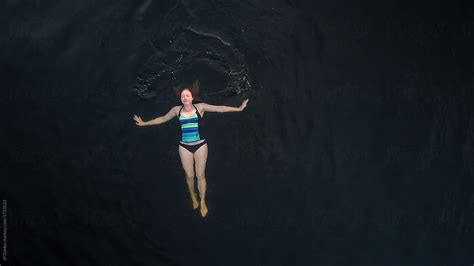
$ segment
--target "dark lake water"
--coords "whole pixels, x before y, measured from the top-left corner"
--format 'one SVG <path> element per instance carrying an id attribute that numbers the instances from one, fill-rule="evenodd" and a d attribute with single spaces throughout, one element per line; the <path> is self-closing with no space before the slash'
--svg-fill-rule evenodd
<path id="1" fill-rule="evenodd" d="M 474 231 L 474 71 L 472 46 L 474 39 L 474 4 L 468 0 L 442 4 L 402 1 L 216 1 L 109 1 L 6 0 L 0 3 L 0 75 L 2 115 L 0 193 L 3 205 L 2 265 L 424 265 L 473 265 Z M 244 99 L 251 99 L 243 112 L 207 113 L 204 117 L 209 150 L 206 173 L 208 216 L 203 219 L 191 205 L 178 152 L 178 120 L 154 127 L 137 127 L 132 120 L 134 113 L 147 120 L 163 115 L 179 103 L 173 88 L 190 85 L 195 79 L 201 82 L 201 100 L 212 105 L 239 106 Z"/>

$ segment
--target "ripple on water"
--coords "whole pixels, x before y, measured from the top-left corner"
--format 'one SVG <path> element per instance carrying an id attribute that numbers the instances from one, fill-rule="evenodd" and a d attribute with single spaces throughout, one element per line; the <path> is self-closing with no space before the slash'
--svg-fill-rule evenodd
<path id="1" fill-rule="evenodd" d="M 174 30 L 170 40 L 159 45 L 154 44 L 157 49 L 142 66 L 136 79 L 134 90 L 139 97 L 146 99 L 152 98 L 161 92 L 182 84 L 188 84 L 198 79 L 206 87 L 203 96 L 209 96 L 218 101 L 223 98 L 248 92 L 251 88 L 245 56 L 229 42 L 216 34 L 203 31 L 191 26 Z"/>

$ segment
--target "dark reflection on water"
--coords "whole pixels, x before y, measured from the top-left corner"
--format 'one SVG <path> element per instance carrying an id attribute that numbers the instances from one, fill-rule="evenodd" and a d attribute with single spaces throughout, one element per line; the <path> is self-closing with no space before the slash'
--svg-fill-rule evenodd
<path id="1" fill-rule="evenodd" d="M 221 102 L 224 97 L 246 93 L 251 89 L 246 58 L 233 43 L 237 32 L 243 31 L 232 17 L 221 18 L 222 13 L 228 11 L 229 7 L 220 9 L 220 6 L 207 6 L 206 4 L 192 5 L 178 0 L 166 13 L 160 20 L 155 17 L 155 10 L 162 7 L 145 4 L 146 8 L 140 15 L 150 22 L 151 26 L 144 24 L 139 26 L 149 29 L 144 37 L 154 50 L 139 72 L 135 88 L 138 95 L 144 98 L 151 98 L 161 91 L 167 92 L 167 88 L 181 84 L 188 84 L 197 79 L 206 81 L 206 95 Z M 236 6 L 242 6 L 237 1 Z"/>
<path id="2" fill-rule="evenodd" d="M 46 1 L 5 1 L 0 4 L 0 48 L 3 122 L 0 134 L 1 196 L 8 201 L 8 263 L 14 265 L 235 265 L 464 265 L 472 263 L 473 212 L 474 134 L 472 76 L 473 5 L 467 2 L 454 6 L 439 7 L 393 1 L 382 4 L 369 1 L 353 3 L 296 1 Z M 209 151 L 207 172 L 209 217 L 203 219 L 192 209 L 178 155 L 176 121 L 155 127 L 139 128 L 132 123 L 133 113 L 149 119 L 162 115 L 178 102 L 173 93 L 174 86 L 187 85 L 197 79 L 201 81 L 203 101 L 237 107 L 244 98 L 251 98 L 245 113 L 205 114 Z"/>

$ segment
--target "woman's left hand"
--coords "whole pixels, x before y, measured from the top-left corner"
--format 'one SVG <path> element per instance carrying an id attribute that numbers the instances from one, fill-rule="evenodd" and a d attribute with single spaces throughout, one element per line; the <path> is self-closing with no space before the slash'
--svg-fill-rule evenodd
<path id="1" fill-rule="evenodd" d="M 240 111 L 243 111 L 246 107 L 249 100 L 250 99 L 246 99 L 246 101 L 245 99 L 239 108 L 240 108 Z"/>

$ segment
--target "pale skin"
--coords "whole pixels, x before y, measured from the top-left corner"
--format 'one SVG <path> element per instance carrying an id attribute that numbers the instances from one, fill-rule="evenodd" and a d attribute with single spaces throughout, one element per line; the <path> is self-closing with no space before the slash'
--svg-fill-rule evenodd
<path id="1" fill-rule="evenodd" d="M 207 144 L 203 144 L 194 154 L 181 146 L 179 146 L 178 150 L 182 164 L 186 177 L 186 181 L 190 195 L 192 200 L 193 208 L 196 209 L 200 206 L 200 212 L 202 217 L 206 217 L 208 210 L 205 200 L 206 190 L 206 184 L 205 171 L 208 152 L 208 148 Z M 216 112 L 220 113 L 229 112 L 238 112 L 243 111 L 246 107 L 248 102 L 248 98 L 242 102 L 241 107 L 222 106 L 212 105 L 204 103 L 194 104 L 202 118 L 205 112 Z M 164 115 L 145 122 L 140 116 L 134 115 L 133 119 L 138 126 L 144 126 L 159 125 L 169 121 L 178 116 L 181 106 L 174 106 Z M 194 114 L 195 110 L 192 104 L 194 99 L 190 90 L 184 89 L 181 93 L 181 101 L 183 105 L 183 109 L 181 111 L 181 116 L 190 116 Z M 200 201 L 198 200 L 198 196 L 195 190 L 195 176 L 197 180 Z M 186 143 L 189 145 L 197 145 L 205 140 L 200 140 L 192 143 Z"/>

